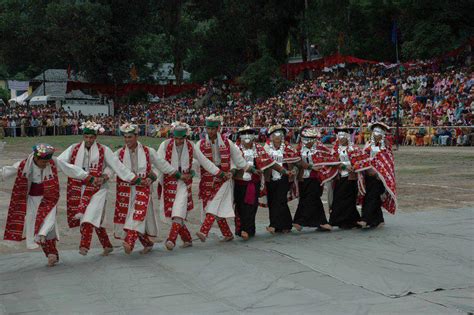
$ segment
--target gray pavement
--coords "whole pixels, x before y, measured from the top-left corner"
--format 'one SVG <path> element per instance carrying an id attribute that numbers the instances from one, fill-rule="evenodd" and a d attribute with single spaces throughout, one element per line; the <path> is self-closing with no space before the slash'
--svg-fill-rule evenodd
<path id="1" fill-rule="evenodd" d="M 309 230 L 288 235 L 273 236 L 260 232 L 254 240 L 246 242 L 238 240 L 228 243 L 219 243 L 216 229 L 206 243 L 195 242 L 195 247 L 166 252 L 160 244 L 152 254 L 144 256 L 137 253 L 127 256 L 118 248 L 110 257 L 101 257 L 98 250 L 92 250 L 86 258 L 73 251 L 60 251 L 61 263 L 53 268 L 45 267 L 45 257 L 39 252 L 0 255 L 0 314 L 217 314 L 410 314 L 456 314 L 474 312 L 474 209 L 449 210 L 398 214 L 394 216 L 386 216 L 387 226 L 380 230 L 334 231 L 330 233 L 320 233 Z"/>

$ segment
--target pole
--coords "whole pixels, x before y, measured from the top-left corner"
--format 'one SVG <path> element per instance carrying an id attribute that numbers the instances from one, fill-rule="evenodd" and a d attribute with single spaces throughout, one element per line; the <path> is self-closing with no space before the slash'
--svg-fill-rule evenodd
<path id="1" fill-rule="evenodd" d="M 397 150 L 399 149 L 400 137 L 399 129 L 400 127 L 400 114 L 399 95 L 399 85 L 398 78 L 396 78 L 396 97 L 397 103 L 396 120 L 397 120 L 396 129 L 397 148 Z"/>
<path id="2" fill-rule="evenodd" d="M 46 91 L 45 87 L 46 87 L 45 70 L 44 69 L 43 74 L 43 95 L 46 96 Z"/>

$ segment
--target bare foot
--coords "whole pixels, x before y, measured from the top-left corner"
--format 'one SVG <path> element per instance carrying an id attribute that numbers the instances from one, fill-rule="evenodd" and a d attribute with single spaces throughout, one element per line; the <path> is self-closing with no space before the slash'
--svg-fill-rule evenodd
<path id="1" fill-rule="evenodd" d="M 130 255 L 132 253 L 132 249 L 131 245 L 125 242 L 122 243 L 124 250 L 124 252 L 128 255 Z"/>
<path id="2" fill-rule="evenodd" d="M 153 248 L 153 246 L 146 246 L 148 247 L 144 247 L 140 252 L 140 254 L 147 254 L 151 252 Z"/>
<path id="3" fill-rule="evenodd" d="M 175 245 L 172 241 L 168 240 L 165 242 L 165 246 L 168 250 L 172 251 L 175 246 Z"/>
<path id="4" fill-rule="evenodd" d="M 206 235 L 203 233 L 199 231 L 199 232 L 196 233 L 197 237 L 202 241 L 200 242 L 205 242 L 206 240 Z"/>
<path id="5" fill-rule="evenodd" d="M 243 231 L 242 230 L 241 235 L 242 239 L 246 241 L 249 239 L 249 234 L 247 232 Z"/>
<path id="6" fill-rule="evenodd" d="M 58 260 L 58 259 L 57 255 L 53 254 L 49 254 L 48 257 L 48 266 L 51 267 L 55 266 L 57 264 Z"/>
<path id="7" fill-rule="evenodd" d="M 233 240 L 234 238 L 234 236 L 228 236 L 230 237 L 225 237 L 220 241 L 224 242 L 228 242 Z"/>
<path id="8" fill-rule="evenodd" d="M 286 234 L 291 233 L 291 230 L 289 229 L 285 229 L 281 231 L 283 232 L 281 233 Z"/>
<path id="9" fill-rule="evenodd" d="M 385 224 L 386 223 L 382 222 L 380 224 L 375 227 L 377 228 L 383 228 Z"/>
<path id="10" fill-rule="evenodd" d="M 113 248 L 111 247 L 107 248 L 104 248 L 102 254 L 100 255 L 104 256 L 108 256 L 112 251 L 113 253 Z"/>
<path id="11" fill-rule="evenodd" d="M 182 246 L 180 247 L 183 248 L 192 247 L 193 244 L 192 241 L 190 242 L 183 242 Z"/>
<path id="12" fill-rule="evenodd" d="M 266 227 L 266 229 L 269 233 L 274 234 L 275 232 L 275 228 L 273 227 L 268 226 L 270 227 Z"/>
<path id="13" fill-rule="evenodd" d="M 363 221 L 358 221 L 357 224 L 363 228 L 366 228 L 367 226 L 367 222 Z"/>
<path id="14" fill-rule="evenodd" d="M 324 224 L 320 225 L 319 229 L 322 231 L 330 231 L 332 230 L 332 226 L 328 224 Z"/>
<path id="15" fill-rule="evenodd" d="M 301 231 L 302 230 L 302 226 L 299 224 L 294 223 L 293 226 L 297 231 Z"/>
<path id="16" fill-rule="evenodd" d="M 88 249 L 84 247 L 80 247 L 79 251 L 79 255 L 80 254 L 84 256 L 86 256 L 88 253 Z"/>

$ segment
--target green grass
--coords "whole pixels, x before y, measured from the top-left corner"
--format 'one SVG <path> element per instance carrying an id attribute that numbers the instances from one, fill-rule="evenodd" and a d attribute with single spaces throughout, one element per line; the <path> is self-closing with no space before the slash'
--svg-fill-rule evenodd
<path id="1" fill-rule="evenodd" d="M 27 147 L 28 148 L 32 147 L 38 143 L 47 143 L 53 146 L 60 152 L 64 150 L 72 144 L 82 141 L 82 136 L 45 136 L 43 137 L 22 137 L 12 138 L 8 137 L 3 140 L 8 144 L 6 145 L 11 145 L 18 146 L 23 148 Z M 98 142 L 108 146 L 114 151 L 120 147 L 124 144 L 122 137 L 116 136 L 98 136 Z M 139 141 L 145 145 L 149 146 L 155 149 L 159 148 L 158 147 L 164 139 L 162 138 L 140 137 Z"/>

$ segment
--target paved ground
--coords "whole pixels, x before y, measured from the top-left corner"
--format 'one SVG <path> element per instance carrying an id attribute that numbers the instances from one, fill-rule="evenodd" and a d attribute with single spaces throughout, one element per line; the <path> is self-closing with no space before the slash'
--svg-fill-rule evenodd
<path id="1" fill-rule="evenodd" d="M 273 237 L 263 232 L 268 220 L 268 211 L 260 208 L 257 218 L 260 233 L 250 242 L 235 241 L 229 244 L 221 244 L 214 233 L 210 242 L 166 253 L 160 242 L 166 237 L 168 226 L 162 223 L 156 251 L 145 257 L 135 253 L 131 256 L 124 256 L 115 240 L 116 252 L 111 256 L 103 259 L 95 249 L 86 257 L 78 256 L 79 231 L 67 229 L 65 210 L 65 178 L 61 177 L 62 189 L 58 218 L 61 238 L 60 247 L 61 264 L 54 268 L 46 268 L 42 252 L 25 250 L 24 245 L 0 241 L 0 314 L 29 313 L 47 314 L 84 313 L 173 313 L 177 314 L 244 313 L 289 313 L 374 314 L 387 313 L 422 314 L 474 312 L 473 226 L 474 208 L 474 148 L 423 148 L 405 147 L 395 153 L 399 194 L 400 212 L 395 216 L 387 216 L 387 227 L 380 231 L 335 231 L 326 235 L 309 231 Z M 35 140 L 23 139 L 17 143 L 8 143 L 0 156 L 0 166 L 7 165 L 26 156 Z M 6 214 L 13 181 L 0 183 L 0 234 L 3 234 Z M 199 211 L 191 211 L 189 227 L 194 234 L 199 225 Z M 58 137 L 57 144 L 62 149 L 66 144 L 64 137 Z M 114 145 L 118 140 L 104 137 L 103 142 Z M 107 217 L 112 218 L 112 200 L 107 207 Z M 114 200 L 114 186 L 108 198 Z M 290 206 L 294 212 L 297 202 L 293 201 Z M 156 140 L 147 140 L 150 145 Z"/>
<path id="2" fill-rule="evenodd" d="M 130 314 L 242 314 L 246 313 L 267 314 L 452 314 L 474 312 L 474 275 L 473 271 L 474 209 L 409 213 L 388 218 L 387 227 L 381 230 L 361 231 L 335 231 L 331 233 L 318 233 L 310 230 L 277 237 L 259 234 L 257 238 L 249 242 L 237 241 L 221 244 L 213 233 L 209 242 L 185 249 L 177 249 L 171 253 L 165 252 L 161 246 L 149 255 L 145 256 L 135 253 L 129 257 L 119 252 L 107 257 L 100 257 L 96 249 L 85 258 L 70 250 L 61 252 L 62 263 L 54 268 L 46 268 L 39 263 L 43 258 L 41 253 L 19 253 L 0 256 L 0 311 L 9 314 L 57 314 L 80 313 L 96 314 L 105 313 Z"/>

